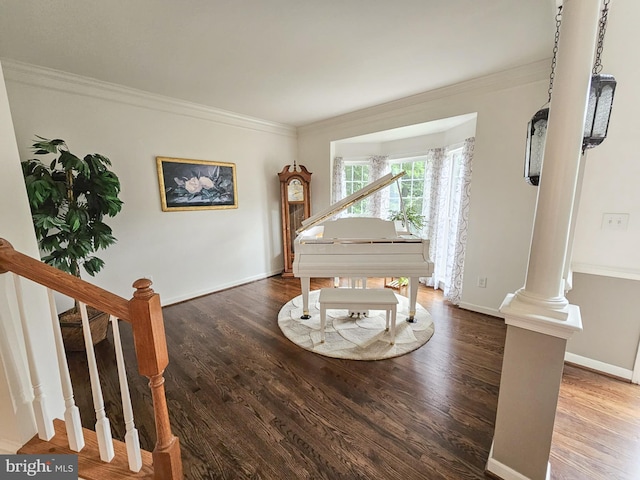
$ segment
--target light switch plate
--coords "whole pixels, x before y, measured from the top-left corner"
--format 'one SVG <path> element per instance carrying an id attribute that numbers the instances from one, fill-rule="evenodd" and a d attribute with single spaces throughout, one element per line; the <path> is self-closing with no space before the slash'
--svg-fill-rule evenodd
<path id="1" fill-rule="evenodd" d="M 611 230 L 626 230 L 628 226 L 629 218 L 629 213 L 604 213 L 602 221 L 602 229 Z"/>

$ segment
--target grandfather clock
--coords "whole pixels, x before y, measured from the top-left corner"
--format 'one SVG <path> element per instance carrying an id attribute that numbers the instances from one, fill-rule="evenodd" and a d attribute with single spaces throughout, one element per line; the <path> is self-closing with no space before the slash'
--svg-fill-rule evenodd
<path id="1" fill-rule="evenodd" d="M 282 232 L 284 259 L 284 270 L 282 275 L 286 277 L 293 276 L 292 268 L 294 257 L 294 241 L 296 237 L 296 231 L 301 225 L 303 220 L 310 216 L 310 194 L 309 190 L 311 177 L 312 174 L 302 165 L 296 165 L 295 160 L 293 166 L 287 164 L 278 175 L 281 183 L 281 210 Z"/>

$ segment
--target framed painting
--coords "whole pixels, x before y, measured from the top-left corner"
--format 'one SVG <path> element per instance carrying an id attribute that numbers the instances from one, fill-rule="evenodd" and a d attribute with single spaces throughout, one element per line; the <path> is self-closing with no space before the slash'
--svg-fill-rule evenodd
<path id="1" fill-rule="evenodd" d="M 161 157 L 156 157 L 159 184 L 162 207 L 163 211 L 199 210 L 206 209 L 227 209 L 238 208 L 235 164 L 231 163 Z"/>

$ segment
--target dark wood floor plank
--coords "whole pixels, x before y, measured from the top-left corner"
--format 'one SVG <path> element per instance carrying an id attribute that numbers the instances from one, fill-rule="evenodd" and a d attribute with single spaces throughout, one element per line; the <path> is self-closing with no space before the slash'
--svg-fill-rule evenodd
<path id="1" fill-rule="evenodd" d="M 180 438 L 186 479 L 316 479 L 435 480 L 482 479 L 493 436 L 506 327 L 500 319 L 456 308 L 443 300 L 441 292 L 421 286 L 418 300 L 432 315 L 436 333 L 426 345 L 407 355 L 382 361 L 359 362 L 324 357 L 297 347 L 282 334 L 277 324 L 277 313 L 286 302 L 300 294 L 299 281 L 277 276 L 163 308 L 171 364 L 165 373 L 167 398 L 174 433 Z M 552 480 L 632 480 L 640 477 L 640 390 L 636 386 L 567 365 L 563 379 L 551 457 Z M 147 381 L 137 375 L 130 328 L 121 323 L 134 410 L 143 448 L 152 450 L 155 442 Z M 115 438 L 123 439 L 124 431 L 111 337 L 98 347 L 98 365 Z M 87 393 L 86 362 L 81 353 L 69 355 L 75 389 Z M 90 396 L 76 394 L 84 423 L 90 429 L 95 421 Z M 329 280 L 312 280 L 313 289 L 332 285 Z M 382 286 L 381 280 L 371 280 L 371 286 Z"/>

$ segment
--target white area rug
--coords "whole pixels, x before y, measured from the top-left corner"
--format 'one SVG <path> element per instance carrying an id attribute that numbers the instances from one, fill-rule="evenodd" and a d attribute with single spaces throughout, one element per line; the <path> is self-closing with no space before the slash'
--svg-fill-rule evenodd
<path id="1" fill-rule="evenodd" d="M 397 315 L 395 344 L 391 346 L 389 332 L 385 331 L 385 311 L 369 310 L 368 317 L 350 318 L 347 310 L 327 310 L 327 324 L 325 330 L 326 338 L 324 343 L 320 343 L 320 313 L 318 305 L 319 289 L 309 294 L 310 319 L 302 320 L 302 296 L 297 296 L 283 306 L 278 315 L 278 324 L 284 335 L 295 344 L 305 349 L 324 356 L 357 360 L 376 360 L 396 357 L 413 351 L 426 343 L 434 333 L 434 326 L 429 312 L 420 305 L 416 305 L 415 324 L 404 321 L 408 316 L 409 299 L 396 293 L 399 301 Z"/>

